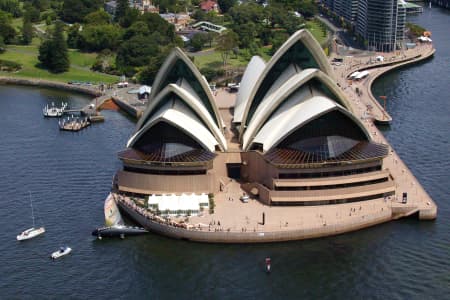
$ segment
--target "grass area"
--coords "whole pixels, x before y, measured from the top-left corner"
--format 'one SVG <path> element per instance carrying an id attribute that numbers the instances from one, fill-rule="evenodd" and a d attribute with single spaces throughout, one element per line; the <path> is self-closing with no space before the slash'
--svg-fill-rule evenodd
<path id="1" fill-rule="evenodd" d="M 0 59 L 12 61 L 22 64 L 22 69 L 16 73 L 0 72 L 0 75 L 6 76 L 19 77 L 34 78 L 64 82 L 73 81 L 80 81 L 99 82 L 112 83 L 118 81 L 118 77 L 102 73 L 94 72 L 89 69 L 96 57 L 96 53 L 81 53 L 76 50 L 70 50 L 69 53 L 71 64 L 69 71 L 61 74 L 55 74 L 43 69 L 37 67 L 38 62 L 38 46 L 33 43 L 33 45 L 27 46 L 19 46 L 15 45 L 7 47 L 7 51 L 0 55 Z"/>
<path id="2" fill-rule="evenodd" d="M 223 63 L 223 61 L 220 52 L 214 51 L 209 51 L 194 57 L 194 61 L 195 65 L 200 69 L 206 67 L 213 68 L 217 68 L 222 67 Z M 246 62 L 245 61 L 241 61 L 239 56 L 236 58 L 234 54 L 231 54 L 229 59 L 228 61 L 228 65 L 235 67 L 241 66 L 245 66 Z"/>
<path id="3" fill-rule="evenodd" d="M 210 68 L 222 68 L 223 62 L 220 52 L 211 49 L 204 51 L 204 53 L 194 57 L 194 64 L 200 69 L 207 67 Z M 247 54 L 245 49 L 239 51 L 242 52 L 237 55 L 231 54 L 228 61 L 228 66 L 235 67 L 246 67 L 248 63 L 252 56 L 253 55 Z M 270 48 L 262 47 L 260 52 L 260 56 L 267 62 L 270 58 L 269 52 Z"/>
<path id="4" fill-rule="evenodd" d="M 319 42 L 319 44 L 323 46 L 327 39 L 327 31 L 326 27 L 325 30 L 323 26 L 319 21 L 315 20 L 310 20 L 306 21 L 306 24 L 307 28 L 318 42 Z"/>

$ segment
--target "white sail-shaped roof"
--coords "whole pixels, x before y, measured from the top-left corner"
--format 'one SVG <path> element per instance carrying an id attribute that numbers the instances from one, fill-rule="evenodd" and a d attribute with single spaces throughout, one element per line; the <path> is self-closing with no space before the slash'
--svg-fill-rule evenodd
<path id="1" fill-rule="evenodd" d="M 200 144 L 203 148 L 212 152 L 215 152 L 215 147 L 218 143 L 214 136 L 210 132 L 190 109 L 188 106 L 179 100 L 169 101 L 159 108 L 144 125 L 141 129 L 134 134 L 127 143 L 127 147 L 132 147 L 139 139 L 142 136 L 155 125 L 161 122 L 165 122 L 184 132 L 194 140 Z"/>
<path id="2" fill-rule="evenodd" d="M 223 134 L 219 128 L 214 121 L 212 117 L 199 99 L 196 93 L 192 89 L 186 80 L 181 80 L 176 84 L 170 84 L 165 87 L 152 101 L 149 105 L 147 109 L 150 113 L 145 116 L 146 119 L 145 124 L 152 116 L 151 112 L 156 108 L 160 106 L 162 101 L 167 101 L 171 95 L 183 101 L 187 105 L 198 115 L 201 120 L 207 127 L 211 133 L 216 139 L 220 146 L 221 150 L 227 150 L 227 145 L 226 140 Z"/>
<path id="3" fill-rule="evenodd" d="M 292 133 L 310 122 L 331 111 L 337 110 L 346 115 L 355 122 L 355 126 L 358 126 L 370 140 L 370 136 L 366 129 L 361 125 L 355 117 L 344 108 L 335 102 L 327 98 L 320 96 L 316 96 L 299 103 L 295 103 L 295 101 L 290 101 L 282 105 L 273 116 L 261 129 L 251 143 L 256 143 L 261 144 L 264 152 L 266 152 L 276 146 Z"/>
<path id="4" fill-rule="evenodd" d="M 245 109 L 245 107 L 253 87 L 266 66 L 264 61 L 261 57 L 257 56 L 253 56 L 248 65 L 243 75 L 240 85 L 239 91 L 237 95 L 236 102 L 234 109 L 234 114 L 233 123 L 241 123 L 242 119 Z"/>
<path id="5" fill-rule="evenodd" d="M 307 30 L 299 30 L 290 37 L 277 51 L 267 64 L 252 87 L 251 93 L 250 93 L 246 102 L 244 113 L 242 115 L 240 131 L 240 136 L 241 138 L 250 117 L 249 114 L 253 114 L 250 110 L 252 106 L 259 105 L 259 101 L 262 101 L 262 99 L 255 100 L 258 90 L 268 88 L 262 83 L 270 73 L 274 66 L 287 55 L 291 48 L 300 43 L 305 54 L 309 56 L 311 60 L 305 65 L 301 65 L 302 62 L 297 62 L 293 59 L 287 58 L 290 60 L 289 64 L 297 64 L 295 68 L 309 68 L 316 67 L 329 76 L 331 76 L 332 72 L 330 66 L 324 53 L 318 42 L 314 38 Z M 278 79 L 276 78 L 269 78 L 270 82 L 270 86 Z M 264 98 L 265 95 L 261 96 Z M 258 101 L 254 104 L 252 103 Z"/>
<path id="6" fill-rule="evenodd" d="M 244 133 L 242 141 L 243 145 L 243 149 L 247 149 L 260 128 L 263 126 L 273 112 L 286 100 L 294 97 L 294 102 L 299 103 L 315 96 L 325 96 L 324 93 L 308 85 L 311 80 L 315 79 L 324 84 L 340 103 L 346 107 L 350 107 L 348 101 L 333 81 L 321 71 L 317 69 L 306 69 L 298 73 L 292 71 L 292 67 L 288 67 L 283 75 L 279 77 L 281 85 L 274 83 L 274 85 L 278 87 L 267 93 L 266 96 L 257 108 Z"/>
<path id="7" fill-rule="evenodd" d="M 195 91 L 197 97 L 212 117 L 217 127 L 222 130 L 223 126 L 223 122 L 208 83 L 198 70 L 191 60 L 184 53 L 181 49 L 175 48 L 167 58 L 159 70 L 153 83 L 151 93 L 149 97 L 149 103 L 169 84 L 178 82 L 181 79 L 186 80 L 190 84 L 191 89 Z M 143 114 L 137 125 L 137 130 L 143 127 L 150 114 L 151 116 L 153 107 L 149 106 Z"/>

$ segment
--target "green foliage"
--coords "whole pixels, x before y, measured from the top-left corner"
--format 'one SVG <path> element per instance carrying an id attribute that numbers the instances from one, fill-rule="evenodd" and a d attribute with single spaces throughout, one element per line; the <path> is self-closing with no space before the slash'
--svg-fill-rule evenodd
<path id="1" fill-rule="evenodd" d="M 237 6 L 230 9 L 229 13 L 233 20 L 233 25 L 234 29 L 242 25 L 251 22 L 261 24 L 265 17 L 264 10 L 262 6 L 255 3 L 247 3 Z"/>
<path id="2" fill-rule="evenodd" d="M 21 7 L 20 9 L 20 4 L 18 0 L 0 0 L 0 10 L 1 10 L 10 14 L 15 18 L 17 18 L 21 16 L 22 14 Z"/>
<path id="3" fill-rule="evenodd" d="M 197 33 L 192 37 L 190 41 L 190 45 L 193 49 L 195 51 L 201 51 L 205 44 L 208 40 L 207 34 L 203 33 Z"/>
<path id="4" fill-rule="evenodd" d="M 64 0 L 60 13 L 61 18 L 65 21 L 70 23 L 81 22 L 83 21 L 84 17 L 90 13 L 95 11 L 99 9 L 99 8 L 103 6 L 103 0 Z"/>
<path id="5" fill-rule="evenodd" d="M 231 30 L 227 30 L 218 37 L 216 50 L 220 52 L 222 58 L 223 64 L 225 67 L 228 61 L 229 57 L 229 56 L 232 51 L 238 44 L 238 38 L 239 38 L 237 34 Z"/>
<path id="6" fill-rule="evenodd" d="M 5 46 L 4 40 L 2 36 L 0 36 L 0 54 L 5 52 L 6 50 L 6 44 Z"/>
<path id="7" fill-rule="evenodd" d="M 15 72 L 21 69 L 21 64 L 12 61 L 4 60 L 0 59 L 0 71 L 13 72 Z"/>
<path id="8" fill-rule="evenodd" d="M 132 24 L 138 20 L 138 18 L 141 14 L 138 9 L 132 8 L 131 8 L 127 10 L 124 16 L 120 19 L 119 23 L 123 28 L 127 28 L 131 26 Z"/>
<path id="9" fill-rule="evenodd" d="M 145 84 L 152 85 L 156 75 L 171 49 L 172 48 L 168 47 L 164 49 L 156 56 L 152 56 L 150 57 L 147 65 L 145 65 L 137 75 L 138 81 L 143 84 Z"/>
<path id="10" fill-rule="evenodd" d="M 84 20 L 85 24 L 94 25 L 102 25 L 109 24 L 111 21 L 111 16 L 106 12 L 102 9 L 95 11 L 90 13 L 84 17 Z"/>
<path id="11" fill-rule="evenodd" d="M 113 64 L 114 60 L 114 53 L 109 50 L 104 50 L 98 54 L 91 68 L 94 71 L 108 73 L 112 73 L 116 70 Z"/>
<path id="12" fill-rule="evenodd" d="M 134 73 L 135 69 L 133 68 L 145 65 L 149 63 L 149 58 L 159 54 L 159 46 L 157 41 L 152 37 L 158 33 L 155 33 L 150 36 L 145 36 L 139 35 L 135 36 L 128 40 L 122 43 L 117 52 L 116 64 L 119 69 L 124 71 L 128 75 Z"/>
<path id="13" fill-rule="evenodd" d="M 272 46 L 271 50 L 270 55 L 274 55 L 275 53 L 279 48 L 289 37 L 288 33 L 278 32 L 273 36 L 272 42 Z"/>
<path id="14" fill-rule="evenodd" d="M 203 75 L 204 75 L 209 82 L 211 82 L 220 77 L 225 75 L 225 71 L 222 69 L 213 68 L 209 67 L 205 67 L 200 70 L 202 74 Z"/>
<path id="15" fill-rule="evenodd" d="M 127 0 L 116 0 L 116 4 L 117 4 L 114 17 L 116 22 L 118 22 L 126 15 L 128 10 L 130 10 L 129 1 Z"/>
<path id="16" fill-rule="evenodd" d="M 67 43 L 69 48 L 79 48 L 80 38 L 79 31 L 80 33 L 80 24 L 76 23 L 74 24 L 68 28 L 67 33 Z"/>
<path id="17" fill-rule="evenodd" d="M 69 68 L 70 64 L 68 55 L 67 44 L 63 34 L 63 24 L 59 20 L 56 24 L 55 29 L 52 35 L 51 39 L 44 41 L 41 45 L 39 49 L 39 54 L 38 58 L 42 65 L 54 73 L 59 73 L 66 72 Z"/>
<path id="18" fill-rule="evenodd" d="M 227 13 L 231 8 L 237 4 L 237 0 L 219 0 L 218 3 L 220 8 L 222 12 L 223 13 Z"/>
<path id="19" fill-rule="evenodd" d="M 31 0 L 31 5 L 37 9 L 41 12 L 47 10 L 50 6 L 50 1 L 48 0 Z"/>
<path id="20" fill-rule="evenodd" d="M 406 22 L 406 26 L 409 30 L 412 35 L 416 37 L 421 36 L 422 36 L 426 29 L 416 24 L 408 22 L 407 24 Z"/>
<path id="21" fill-rule="evenodd" d="M 38 22 L 40 19 L 40 11 L 36 8 L 30 5 L 27 5 L 23 8 L 25 8 L 24 18 L 29 20 L 34 23 L 34 22 Z"/>
<path id="22" fill-rule="evenodd" d="M 0 10 L 0 35 L 3 39 L 4 43 L 8 44 L 8 43 L 12 42 L 16 35 L 16 32 L 14 28 L 11 24 L 12 20 L 9 14 Z"/>
<path id="23" fill-rule="evenodd" d="M 83 29 L 79 34 L 78 47 L 81 49 L 88 51 L 100 51 L 106 49 L 115 50 L 118 48 L 122 34 L 122 30 L 119 26 L 111 24 L 107 24 L 105 25 L 86 25 Z"/>
<path id="24" fill-rule="evenodd" d="M 33 29 L 31 21 L 27 18 L 23 18 L 22 35 L 22 40 L 23 44 L 27 45 L 31 43 L 32 42 L 33 34 Z"/>

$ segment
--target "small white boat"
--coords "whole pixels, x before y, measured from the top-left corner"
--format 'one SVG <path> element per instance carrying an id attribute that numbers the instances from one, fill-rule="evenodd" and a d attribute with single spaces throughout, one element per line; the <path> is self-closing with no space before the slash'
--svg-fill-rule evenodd
<path id="1" fill-rule="evenodd" d="M 52 253 L 51 256 L 52 259 L 56 259 L 66 255 L 70 254 L 72 250 L 71 248 L 67 246 L 63 246 L 62 248 L 61 246 L 59 250 Z"/>
<path id="2" fill-rule="evenodd" d="M 35 223 L 34 211 L 33 206 L 31 195 L 31 192 L 30 195 L 30 203 L 32 215 L 33 227 L 28 229 L 17 235 L 17 239 L 18 241 L 27 240 L 35 237 L 45 232 L 45 228 L 43 227 L 36 228 Z"/>
<path id="3" fill-rule="evenodd" d="M 48 103 L 43 109 L 43 113 L 44 117 L 60 117 L 63 115 L 64 111 L 67 107 L 67 103 L 62 102 L 61 107 L 56 107 L 53 101 L 51 107 L 48 106 Z"/>
<path id="4" fill-rule="evenodd" d="M 33 228 L 28 229 L 17 235 L 17 240 L 20 241 L 30 239 L 35 237 L 45 232 L 45 228 L 43 227 L 36 228 L 32 227 Z"/>

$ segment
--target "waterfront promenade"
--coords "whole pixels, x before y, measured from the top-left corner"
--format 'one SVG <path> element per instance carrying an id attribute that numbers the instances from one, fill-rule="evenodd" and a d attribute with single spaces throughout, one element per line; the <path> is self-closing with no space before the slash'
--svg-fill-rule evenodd
<path id="1" fill-rule="evenodd" d="M 372 63 L 375 57 L 347 57 L 342 65 L 334 67 L 335 76 L 343 91 L 351 101 L 350 101 L 354 113 L 363 120 L 365 125 L 376 142 L 389 144 L 381 132 L 375 125 L 376 122 L 383 121 L 395 122 L 375 98 L 372 93 L 371 88 L 374 81 L 385 73 L 397 68 L 410 64 L 416 63 L 431 57 L 436 52 L 432 44 L 419 44 L 415 49 L 411 49 L 404 52 L 399 55 L 398 53 L 383 54 L 385 61 L 381 63 Z M 393 218 L 399 218 L 419 212 L 419 219 L 434 219 L 437 215 L 437 206 L 412 173 L 401 159 L 394 149 L 390 148 L 390 154 L 384 161 L 384 167 L 389 169 L 396 183 L 396 196 L 392 201 L 392 208 Z M 357 82 L 347 80 L 348 76 L 354 72 L 368 69 L 370 73 L 368 77 Z M 407 193 L 408 199 L 406 204 L 401 203 L 402 193 Z M 356 91 L 356 87 L 360 91 L 359 96 Z"/>

